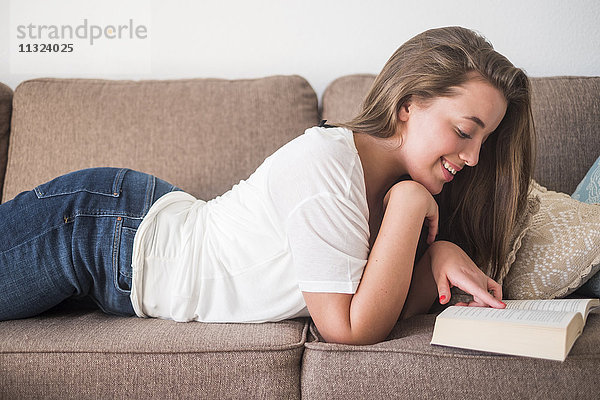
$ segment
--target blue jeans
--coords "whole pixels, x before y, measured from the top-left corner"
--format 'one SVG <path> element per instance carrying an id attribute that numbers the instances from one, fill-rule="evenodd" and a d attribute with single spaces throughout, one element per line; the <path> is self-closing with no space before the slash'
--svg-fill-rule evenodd
<path id="1" fill-rule="evenodd" d="M 139 225 L 153 203 L 161 196 L 178 188 L 153 176 L 128 169 L 110 168 L 92 168 L 67 174 L 39 186 L 33 190 L 21 193 L 12 200 L 0 205 L 0 320 L 23 318 L 36 315 L 70 298 L 90 297 L 104 312 L 119 315 L 135 315 L 129 296 L 131 287 L 131 262 L 134 236 Z"/>

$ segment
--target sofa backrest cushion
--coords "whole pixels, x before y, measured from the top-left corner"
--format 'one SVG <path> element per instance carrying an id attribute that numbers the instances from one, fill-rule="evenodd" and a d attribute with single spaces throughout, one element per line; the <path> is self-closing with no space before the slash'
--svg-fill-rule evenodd
<path id="1" fill-rule="evenodd" d="M 544 186 L 552 190 L 571 194 L 577 185 L 600 154 L 600 77 L 546 77 L 532 79 L 532 109 L 538 140 L 535 179 Z M 348 121 L 358 112 L 361 102 L 375 79 L 375 75 L 352 75 L 339 78 L 330 84 L 323 94 L 323 118 L 332 124 Z"/>
<path id="2" fill-rule="evenodd" d="M 20 193 L 64 173 L 79 169 L 100 166 L 126 167 L 153 174 L 181 188 L 199 198 L 207 200 L 225 192 L 242 179 L 246 179 L 271 153 L 318 122 L 317 99 L 315 92 L 305 79 L 298 76 L 273 76 L 268 78 L 240 80 L 202 79 L 151 81 L 123 81 L 72 79 L 36 79 L 24 82 L 17 87 L 14 94 L 11 138 L 3 202 Z"/>
<path id="3" fill-rule="evenodd" d="M 2 191 L 8 154 L 8 147 L 10 127 L 10 122 L 12 105 L 13 93 L 12 89 L 0 82 L 0 194 Z"/>

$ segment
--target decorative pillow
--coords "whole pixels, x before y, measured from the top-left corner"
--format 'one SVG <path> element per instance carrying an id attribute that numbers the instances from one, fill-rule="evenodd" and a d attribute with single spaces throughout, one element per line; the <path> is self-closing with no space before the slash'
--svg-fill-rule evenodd
<path id="1" fill-rule="evenodd" d="M 577 188 L 571 197 L 577 200 L 588 203 L 600 203 L 600 156 L 592 166 Z M 577 290 L 576 294 L 584 296 L 595 297 L 600 297 L 600 272 L 597 272 L 582 286 Z M 594 269 L 600 269 L 600 265 L 596 265 Z"/>
<path id="2" fill-rule="evenodd" d="M 581 182 L 580 182 L 572 196 L 573 199 L 587 203 L 600 203 L 600 157 L 597 159 Z"/>
<path id="3" fill-rule="evenodd" d="M 530 196 L 539 198 L 540 204 L 539 210 L 533 215 L 530 225 L 519 243 L 512 246 L 517 248 L 515 261 L 511 266 L 503 282 L 503 294 L 506 299 L 549 299 L 566 296 L 574 291 L 596 272 L 600 263 L 600 205 L 587 204 L 575 200 L 566 194 L 549 191 L 532 180 L 532 190 Z"/>

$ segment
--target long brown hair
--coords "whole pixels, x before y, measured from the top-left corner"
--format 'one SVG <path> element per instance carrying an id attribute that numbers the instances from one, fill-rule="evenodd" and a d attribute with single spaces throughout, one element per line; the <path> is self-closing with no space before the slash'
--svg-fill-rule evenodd
<path id="1" fill-rule="evenodd" d="M 494 50 L 492 45 L 485 38 L 473 31 L 460 27 L 446 27 L 426 31 L 407 41 L 389 59 L 376 79 L 363 102 L 361 111 L 350 121 L 339 125 L 356 132 L 366 133 L 381 138 L 392 137 L 399 128 L 398 111 L 409 98 L 425 101 L 438 97 L 450 97 L 454 94 L 453 87 L 459 86 L 469 80 L 475 72 L 501 92 L 507 100 L 506 114 L 497 128 L 481 148 L 479 162 L 476 167 L 464 169 L 451 183 L 447 184 L 436 198 L 440 207 L 440 239 L 450 240 L 463 248 L 483 271 L 496 280 L 508 253 L 510 236 L 518 220 L 526 209 L 528 189 L 534 166 L 535 137 L 530 102 L 530 82 L 524 71 L 516 67 L 505 57 Z"/>

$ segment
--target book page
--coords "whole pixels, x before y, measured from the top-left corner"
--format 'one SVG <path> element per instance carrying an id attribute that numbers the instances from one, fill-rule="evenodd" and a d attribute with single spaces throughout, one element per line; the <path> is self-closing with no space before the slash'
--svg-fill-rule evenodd
<path id="1" fill-rule="evenodd" d="M 588 308 L 588 306 L 598 306 L 598 299 L 555 299 L 553 300 L 504 300 L 507 306 L 506 309 L 540 310 L 568 312 L 578 312 L 586 319 Z"/>
<path id="2" fill-rule="evenodd" d="M 473 320 L 502 322 L 559 328 L 567 326 L 577 312 L 565 312 L 541 310 L 513 309 L 499 309 L 480 307 L 473 307 L 451 306 L 442 312 L 438 317 L 443 318 L 462 319 Z"/>

